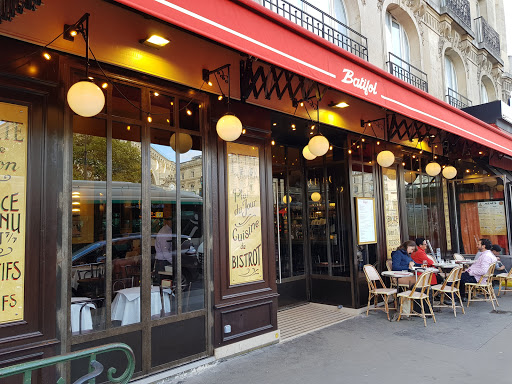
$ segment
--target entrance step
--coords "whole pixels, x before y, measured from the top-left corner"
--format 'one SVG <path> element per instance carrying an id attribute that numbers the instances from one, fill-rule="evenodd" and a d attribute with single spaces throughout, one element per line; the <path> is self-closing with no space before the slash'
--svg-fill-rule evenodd
<path id="1" fill-rule="evenodd" d="M 344 321 L 353 318 L 358 314 L 354 311 L 347 311 L 346 309 L 335 306 L 315 303 L 307 303 L 305 304 L 280 310 L 277 315 L 278 323 L 278 327 L 280 331 L 281 343 L 309 333 Z"/>

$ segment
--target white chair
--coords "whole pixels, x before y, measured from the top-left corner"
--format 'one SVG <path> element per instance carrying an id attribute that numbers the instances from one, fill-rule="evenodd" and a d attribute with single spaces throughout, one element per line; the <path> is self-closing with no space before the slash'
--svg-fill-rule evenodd
<path id="1" fill-rule="evenodd" d="M 369 291 L 367 313 L 367 317 L 370 309 L 379 310 L 383 310 L 386 312 L 388 320 L 390 320 L 389 314 L 389 310 L 388 301 L 390 296 L 394 297 L 395 306 L 391 309 L 397 309 L 397 289 L 391 288 L 387 288 L 382 279 L 380 275 L 373 265 L 367 263 L 363 268 L 366 278 L 368 286 Z M 378 301 L 379 296 L 381 296 L 384 302 L 384 308 L 377 307 Z M 372 299 L 374 299 L 374 308 L 370 308 Z"/>

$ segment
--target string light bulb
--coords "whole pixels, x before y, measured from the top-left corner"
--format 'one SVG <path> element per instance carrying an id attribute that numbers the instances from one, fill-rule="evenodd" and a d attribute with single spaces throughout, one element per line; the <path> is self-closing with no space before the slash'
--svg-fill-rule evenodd
<path id="1" fill-rule="evenodd" d="M 49 61 L 50 59 L 51 61 L 51 56 L 48 52 L 44 52 L 43 55 L 44 58 Z"/>
<path id="2" fill-rule="evenodd" d="M 192 115 L 192 111 L 189 109 L 187 109 L 186 112 L 188 116 L 191 116 Z"/>

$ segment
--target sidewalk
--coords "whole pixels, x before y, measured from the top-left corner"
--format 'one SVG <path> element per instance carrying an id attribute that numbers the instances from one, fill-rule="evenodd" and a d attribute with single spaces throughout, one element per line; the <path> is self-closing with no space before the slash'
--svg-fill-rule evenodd
<path id="1" fill-rule="evenodd" d="M 405 382 L 424 383 L 475 383 L 479 382 L 510 383 L 512 379 L 508 376 L 512 343 L 512 293 L 499 298 L 499 313 L 493 312 L 491 303 L 481 302 L 471 304 L 464 315 L 459 311 L 455 319 L 451 310 L 444 308 L 442 313 L 436 313 L 436 325 L 429 317 L 426 329 L 421 318 L 388 323 L 384 313 L 379 311 L 371 312 L 369 316 L 363 315 L 286 342 L 254 351 L 244 355 L 228 359 L 186 374 L 168 379 L 161 383 L 200 384 L 306 383 L 377 383 L 381 384 Z"/>

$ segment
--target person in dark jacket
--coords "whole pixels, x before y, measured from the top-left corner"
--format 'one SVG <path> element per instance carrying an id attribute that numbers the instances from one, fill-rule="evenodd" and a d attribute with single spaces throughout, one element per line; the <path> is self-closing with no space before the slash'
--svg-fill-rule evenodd
<path id="1" fill-rule="evenodd" d="M 416 265 L 410 255 L 417 250 L 416 242 L 412 241 L 406 241 L 399 246 L 396 251 L 393 251 L 391 255 L 392 259 L 392 270 L 396 271 L 400 271 L 412 269 Z M 414 276 L 399 278 L 398 281 L 399 284 L 408 284 L 411 288 L 415 283 L 416 281 Z"/>

